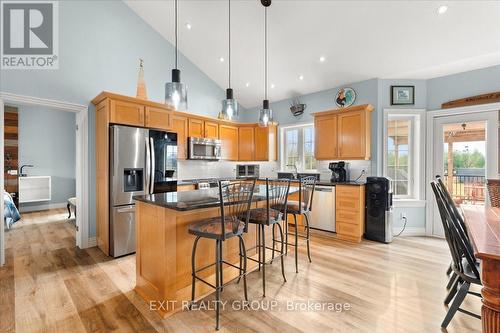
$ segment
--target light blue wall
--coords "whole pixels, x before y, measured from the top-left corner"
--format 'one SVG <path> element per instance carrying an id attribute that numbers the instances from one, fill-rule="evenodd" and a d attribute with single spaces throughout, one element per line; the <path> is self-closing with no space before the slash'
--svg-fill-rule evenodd
<path id="1" fill-rule="evenodd" d="M 334 99 L 339 87 L 300 96 L 300 102 L 306 104 L 307 106 L 303 114 L 298 117 L 294 117 L 289 110 L 291 103 L 290 99 L 275 102 L 270 105 L 273 111 L 274 119 L 281 125 L 287 125 L 297 123 L 313 123 L 313 117 L 310 113 L 325 111 L 331 109 L 337 108 Z M 378 108 L 378 79 L 372 79 L 351 84 L 346 86 L 352 87 L 356 91 L 357 95 L 355 105 L 362 104 L 372 104 L 375 109 L 372 114 L 372 124 L 374 124 L 372 131 L 372 140 L 376 140 L 378 134 L 377 121 L 377 117 L 380 112 Z M 242 112 L 241 120 L 247 122 L 258 122 L 258 116 L 259 108 L 253 108 Z M 378 145 L 372 145 L 372 156 L 376 156 L 378 149 Z M 375 159 L 372 159 L 372 170 L 376 170 Z"/>
<path id="2" fill-rule="evenodd" d="M 95 236 L 95 192 L 94 109 L 90 102 L 96 95 L 105 90 L 132 96 L 136 93 L 138 58 L 145 60 L 145 75 L 149 99 L 156 101 L 164 101 L 164 84 L 170 80 L 174 51 L 172 46 L 121 1 L 61 1 L 59 8 L 59 34 L 60 66 L 58 70 L 1 70 L 0 75 L 0 90 L 18 94 L 27 95 L 89 105 L 89 147 L 91 170 L 90 185 L 90 236 Z M 221 88 L 181 54 L 179 60 L 182 81 L 188 84 L 189 94 L 189 112 L 214 116 L 219 112 L 221 99 L 225 96 Z"/>
<path id="3" fill-rule="evenodd" d="M 427 80 L 427 88 L 428 92 L 427 105 L 428 110 L 441 109 L 441 104 L 453 100 L 486 93 L 500 91 L 500 65 L 456 74 Z"/>
<path id="4" fill-rule="evenodd" d="M 427 80 L 379 79 L 373 79 L 356 83 L 344 85 L 353 87 L 357 93 L 357 99 L 355 104 L 372 104 L 375 108 L 372 117 L 372 166 L 371 171 L 372 175 L 382 175 L 382 169 L 381 162 L 382 152 L 383 110 L 389 108 L 400 109 L 404 108 L 433 110 L 440 108 L 441 104 L 450 100 L 466 97 L 477 94 L 500 91 L 500 66 L 491 67 Z M 307 104 L 307 110 L 299 117 L 293 117 L 289 110 L 291 99 L 270 103 L 274 113 L 274 119 L 282 125 L 288 125 L 296 123 L 305 123 L 314 121 L 310 113 L 336 108 L 334 101 L 334 96 L 339 87 L 305 95 L 299 97 L 301 102 Z M 394 225 L 396 229 L 402 227 L 403 223 L 400 217 L 402 212 L 407 216 L 407 228 L 423 230 L 425 226 L 425 207 L 396 207 L 394 211 Z M 390 85 L 410 85 L 415 86 L 415 104 L 410 106 L 392 106 L 390 98 Z M 247 109 L 242 118 L 244 122 L 257 122 L 259 108 Z"/>
<path id="5" fill-rule="evenodd" d="M 51 176 L 51 204 L 64 203 L 71 197 L 75 197 L 75 159 L 76 134 L 75 129 L 75 114 L 70 112 L 58 111 L 37 107 L 19 106 L 19 146 L 18 150 L 19 156 L 19 168 L 24 164 L 32 164 L 35 168 L 25 168 L 24 172 L 31 176 Z M 39 206 L 48 202 L 21 204 L 21 207 Z"/>

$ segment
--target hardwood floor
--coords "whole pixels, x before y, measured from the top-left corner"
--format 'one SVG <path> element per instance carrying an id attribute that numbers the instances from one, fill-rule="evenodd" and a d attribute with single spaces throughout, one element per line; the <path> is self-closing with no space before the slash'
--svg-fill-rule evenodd
<path id="1" fill-rule="evenodd" d="M 278 307 L 271 310 L 234 310 L 229 304 L 243 299 L 242 285 L 230 284 L 222 294 L 222 301 L 229 301 L 221 316 L 221 331 L 237 332 L 441 332 L 440 325 L 447 309 L 443 304 L 447 279 L 444 273 L 450 259 L 444 240 L 419 237 L 396 238 L 392 244 L 388 245 L 365 241 L 360 244 L 348 244 L 317 233 L 312 239 L 311 247 L 313 263 L 308 263 L 304 248 L 300 249 L 299 274 L 294 273 L 293 252 L 285 258 L 288 283 L 282 283 L 279 261 L 267 268 L 267 297 L 262 299 L 260 273 L 254 272 L 248 275 L 249 297 L 252 307 L 262 304 L 269 307 L 276 300 Z M 22 223 L 6 233 L 6 265 L 0 269 L 0 332 L 209 332 L 214 330 L 214 310 L 183 311 L 162 320 L 133 290 L 135 282 L 135 260 L 134 255 L 111 260 L 96 248 L 81 250 L 75 248 L 75 230 L 61 210 L 24 214 Z M 340 312 L 326 310 L 314 311 L 310 310 L 294 311 L 287 309 L 287 301 L 304 305 L 308 300 L 321 303 L 348 303 L 351 309 Z M 448 328 L 448 332 L 481 332 L 481 322 L 458 312 Z M 462 307 L 480 314 L 480 299 L 468 295 Z M 204 301 L 214 300 L 209 295 Z"/>

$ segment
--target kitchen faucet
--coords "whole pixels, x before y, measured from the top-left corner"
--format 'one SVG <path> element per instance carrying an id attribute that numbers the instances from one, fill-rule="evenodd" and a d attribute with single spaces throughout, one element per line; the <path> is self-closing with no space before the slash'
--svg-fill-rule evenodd
<path id="1" fill-rule="evenodd" d="M 298 169 L 296 165 L 296 163 L 287 165 L 285 166 L 289 167 L 293 167 L 295 171 L 295 175 L 299 174 L 298 173 Z"/>
<path id="2" fill-rule="evenodd" d="M 26 177 L 28 175 L 24 173 L 23 172 L 23 168 L 26 167 L 34 167 L 34 165 L 26 164 L 24 165 L 22 165 L 20 169 L 20 175 L 18 176 L 22 177 Z"/>

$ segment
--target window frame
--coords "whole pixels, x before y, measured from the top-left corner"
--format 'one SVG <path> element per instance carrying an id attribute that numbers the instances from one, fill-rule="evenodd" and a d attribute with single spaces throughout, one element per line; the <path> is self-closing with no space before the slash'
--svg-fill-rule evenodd
<path id="1" fill-rule="evenodd" d="M 313 128 L 313 154 L 312 156 L 315 160 L 317 168 L 317 161 L 314 157 L 315 138 L 314 131 L 314 123 L 306 123 L 302 124 L 285 126 L 280 127 L 280 166 L 282 171 L 288 170 L 286 163 L 286 148 L 285 148 L 287 144 L 286 139 L 286 135 L 287 131 L 292 130 L 299 130 L 298 139 L 298 155 L 297 170 L 302 171 L 310 172 L 311 171 L 315 171 L 318 169 L 306 169 L 304 168 L 305 164 L 304 145 L 305 141 L 305 133 L 304 129 L 309 128 Z"/>
<path id="2" fill-rule="evenodd" d="M 382 173 L 384 177 L 388 177 L 388 120 L 410 120 L 410 127 L 408 135 L 408 188 L 409 190 L 407 195 L 394 195 L 394 200 L 405 201 L 409 201 L 422 200 L 422 196 L 425 191 L 423 182 L 424 178 L 423 172 L 425 167 L 424 162 L 425 146 L 423 140 L 425 140 L 425 133 L 424 122 L 425 110 L 421 109 L 385 109 L 383 120 L 383 154 Z"/>

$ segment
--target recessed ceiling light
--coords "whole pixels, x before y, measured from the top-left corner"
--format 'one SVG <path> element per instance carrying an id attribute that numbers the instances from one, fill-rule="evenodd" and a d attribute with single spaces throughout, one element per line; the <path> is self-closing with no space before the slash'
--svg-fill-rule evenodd
<path id="1" fill-rule="evenodd" d="M 224 62 L 224 58 L 222 57 L 220 57 L 219 60 L 220 62 Z"/>
<path id="2" fill-rule="evenodd" d="M 448 8 L 446 5 L 441 5 L 443 6 L 439 6 L 437 10 L 438 14 L 442 15 L 443 14 L 447 12 Z"/>
<path id="3" fill-rule="evenodd" d="M 248 87 L 250 86 L 250 82 L 246 82 L 245 86 Z"/>
<path id="4" fill-rule="evenodd" d="M 303 80 L 304 78 L 303 74 L 302 76 L 301 74 L 298 78 L 300 79 L 298 80 Z"/>
<path id="5" fill-rule="evenodd" d="M 192 26 L 189 22 L 186 22 L 186 25 L 185 25 L 188 30 L 191 30 Z"/>
<path id="6" fill-rule="evenodd" d="M 275 84 L 273 82 L 271 85 L 271 89 L 274 89 L 275 88 Z"/>
<path id="7" fill-rule="evenodd" d="M 319 61 L 321 62 L 325 62 L 326 58 L 325 56 L 320 56 Z"/>

